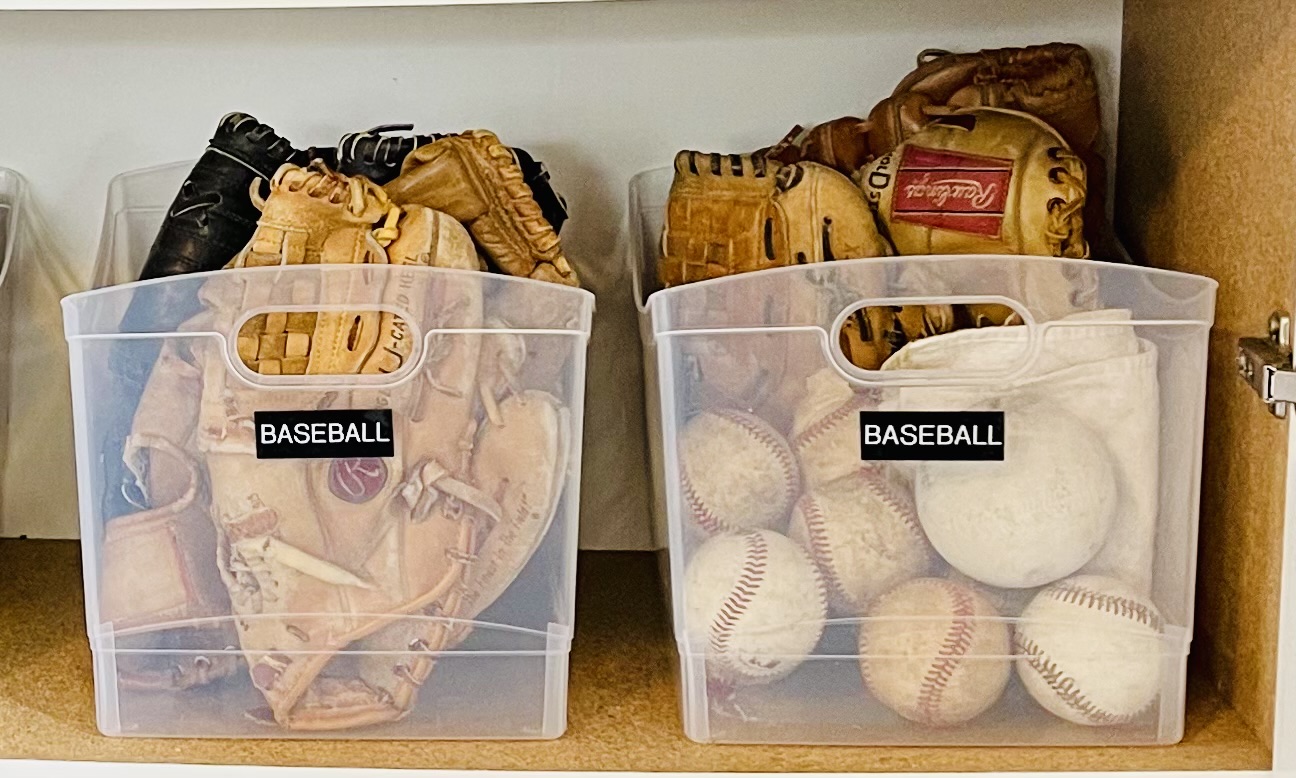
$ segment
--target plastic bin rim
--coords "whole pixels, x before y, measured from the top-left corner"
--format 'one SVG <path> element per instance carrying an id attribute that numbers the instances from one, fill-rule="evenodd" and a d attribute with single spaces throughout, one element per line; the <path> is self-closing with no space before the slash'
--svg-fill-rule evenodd
<path id="1" fill-rule="evenodd" d="M 26 205 L 27 189 L 27 183 L 23 176 L 12 169 L 0 167 L 0 180 L 9 179 L 13 182 L 14 197 L 9 204 L 9 212 L 6 218 L 5 243 L 0 246 L 0 287 L 6 282 L 14 255 L 17 251 L 19 227 L 19 219 Z"/>
<path id="2" fill-rule="evenodd" d="M 289 616 L 337 619 L 338 613 L 299 613 L 295 614 L 264 614 L 252 617 L 216 616 L 161 623 L 123 629 L 114 629 L 111 622 L 102 622 L 88 629 L 88 636 L 93 643 L 170 630 L 231 624 L 240 619 L 255 621 L 271 621 Z M 550 621 L 547 630 L 491 621 L 450 617 L 430 617 L 406 614 L 397 620 L 402 623 L 416 623 L 462 625 L 471 626 L 473 632 L 495 633 L 548 640 L 572 641 L 573 631 L 571 625 Z M 211 653 L 217 649 L 153 648 L 116 648 L 112 650 L 142 653 Z M 408 653 L 408 649 L 391 649 L 356 651 L 316 649 L 291 652 L 304 654 L 311 653 L 391 654 Z M 369 618 L 380 620 L 389 617 L 384 613 L 354 613 L 347 616 Z M 473 649 L 473 652 L 482 651 L 506 652 L 521 650 L 530 651 L 539 649 L 510 649 L 488 650 Z M 228 650 L 242 651 L 235 647 Z"/>
<path id="3" fill-rule="evenodd" d="M 359 270 L 385 272 L 398 269 L 402 272 L 413 271 L 444 275 L 483 276 L 506 283 L 545 289 L 550 293 L 576 295 L 585 298 L 585 302 L 592 305 L 595 300 L 594 293 L 584 288 L 568 286 L 551 282 L 471 269 L 411 265 L 369 264 L 304 264 L 300 265 L 279 265 L 245 268 L 224 268 L 216 270 L 162 277 L 108 286 L 72 293 L 62 298 L 62 304 L 78 303 L 82 300 L 113 293 L 186 280 L 231 276 L 235 274 L 255 274 L 313 272 L 342 272 Z"/>
<path id="4" fill-rule="evenodd" d="M 1086 259 L 1063 258 L 1031 255 L 961 254 L 941 254 L 937 255 L 915 255 L 845 259 L 828 262 L 793 265 L 725 276 L 693 282 L 655 291 L 646 298 L 644 308 L 649 311 L 671 296 L 689 290 L 723 284 L 740 278 L 744 279 L 755 276 L 766 278 L 778 274 L 792 275 L 825 269 L 836 263 L 871 262 L 904 263 L 914 260 L 936 260 L 946 262 L 965 262 L 973 260 L 989 260 L 1002 263 L 1036 264 L 1054 264 L 1066 266 L 1119 268 L 1154 277 L 1194 280 L 1203 284 L 1203 291 L 1215 292 L 1220 284 L 1213 278 L 1186 272 Z M 933 299 L 943 295 L 932 294 Z M 906 295 L 912 297 L 922 295 Z"/>
<path id="5" fill-rule="evenodd" d="M 1156 642 L 1160 649 L 1157 654 L 1161 656 L 1190 656 L 1193 639 L 1192 630 L 1178 625 L 1166 625 L 1163 631 L 1156 636 Z M 861 657 L 882 658 L 904 658 L 916 655 L 905 653 L 855 652 L 814 652 L 805 655 L 775 652 L 761 652 L 760 656 L 775 657 L 803 656 L 808 659 L 857 659 Z M 691 639 L 687 633 L 675 637 L 677 649 L 682 656 L 702 656 L 708 653 L 707 638 L 699 632 Z M 840 617 L 825 619 L 825 629 L 833 627 L 859 626 L 880 621 L 925 621 L 928 617 L 897 617 L 893 619 L 875 619 L 864 617 Z M 980 617 L 972 620 L 978 622 L 1000 623 L 1011 627 L 1020 624 L 1048 625 L 1052 626 L 1068 624 L 1063 620 L 1028 620 L 1017 617 Z M 1015 649 L 1012 653 L 977 655 L 977 659 L 1005 659 L 1019 658 L 1024 655 Z M 1103 631 L 1121 635 L 1138 634 L 1135 630 L 1116 629 Z M 933 620 L 947 617 L 929 617 Z"/>
<path id="6" fill-rule="evenodd" d="M 119 172 L 109 179 L 109 187 L 113 186 L 120 182 L 131 178 L 150 174 L 171 169 L 177 169 L 186 166 L 190 168 L 197 162 L 198 157 L 191 157 L 186 159 L 180 159 Z M 154 206 L 161 208 L 167 208 L 167 203 Z"/>

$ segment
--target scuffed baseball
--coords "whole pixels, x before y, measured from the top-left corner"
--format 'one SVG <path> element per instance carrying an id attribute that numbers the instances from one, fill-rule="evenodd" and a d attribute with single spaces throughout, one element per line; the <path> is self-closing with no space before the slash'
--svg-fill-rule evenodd
<path id="1" fill-rule="evenodd" d="M 682 495 L 691 520 L 708 533 L 715 534 L 784 527 L 793 501 L 799 493 L 800 477 L 796 462 L 785 440 L 773 427 L 754 415 L 734 410 L 711 410 L 697 414 L 685 426 L 678 439 Z"/>
<path id="2" fill-rule="evenodd" d="M 1117 503 L 1117 481 L 1110 453 L 1099 437 L 1074 415 L 1057 408 L 1034 406 L 1027 409 L 1007 409 L 1005 417 L 1005 457 L 1003 462 L 923 462 L 917 469 L 914 486 L 916 507 L 923 528 L 936 551 L 959 571 L 982 583 L 1005 588 L 1030 588 L 1053 582 L 1076 572 L 1102 548 L 1112 524 Z"/>
<path id="3" fill-rule="evenodd" d="M 854 387 L 833 367 L 820 369 L 805 380 L 805 392 L 795 408 L 790 444 L 799 461 L 804 482 L 809 487 L 817 486 L 855 472 L 865 465 L 861 459 L 859 412 L 877 407 L 876 391 Z"/>
<path id="4" fill-rule="evenodd" d="M 771 530 L 713 537 L 699 547 L 685 571 L 683 596 L 687 629 L 706 641 L 708 675 L 712 680 L 736 685 L 768 683 L 792 672 L 815 647 L 824 629 L 827 605 L 823 581 L 807 553 L 793 541 Z"/>
<path id="5" fill-rule="evenodd" d="M 1149 709 L 1159 697 L 1161 687 L 1163 619 L 1155 605 L 1122 582 L 1109 577 L 1081 575 L 1045 587 L 1025 609 L 1013 637 L 1018 673 L 1031 696 L 1054 715 L 1073 723 L 1092 726 L 1116 725 L 1131 722 Z"/>
<path id="6" fill-rule="evenodd" d="M 809 551 L 823 575 L 829 596 L 830 613 L 840 616 L 859 616 L 873 599 L 905 581 L 926 575 L 933 565 L 934 555 L 919 524 L 911 496 L 879 473 L 861 471 L 806 492 L 794 506 L 788 535 Z"/>
<path id="7" fill-rule="evenodd" d="M 934 727 L 952 726 L 970 721 L 993 706 L 1002 697 L 1011 673 L 1009 628 L 988 600 L 976 590 L 944 579 L 926 578 L 909 582 L 880 597 L 860 627 L 859 647 L 861 670 L 866 687 L 879 701 L 908 720 Z"/>

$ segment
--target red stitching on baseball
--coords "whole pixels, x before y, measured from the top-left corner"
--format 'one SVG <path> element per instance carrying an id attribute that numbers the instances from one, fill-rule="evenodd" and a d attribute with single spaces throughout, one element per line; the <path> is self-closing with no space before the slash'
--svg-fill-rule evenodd
<path id="1" fill-rule="evenodd" d="M 738 579 L 719 609 L 710 626 L 709 644 L 713 652 L 722 655 L 726 653 L 737 622 L 748 607 L 765 578 L 768 558 L 768 549 L 764 537 L 758 533 L 748 533 L 744 538 L 746 553 Z"/>
<path id="2" fill-rule="evenodd" d="M 785 505 L 792 500 L 799 488 L 800 476 L 796 461 L 786 443 L 775 433 L 761 424 L 754 423 L 754 418 L 740 412 L 723 409 L 708 412 L 735 425 L 759 443 L 771 450 L 783 471 L 785 491 Z M 688 476 L 686 467 L 680 467 L 683 495 L 699 525 L 711 535 L 739 531 L 725 522 L 711 510 L 697 493 Z"/>
<path id="3" fill-rule="evenodd" d="M 681 468 L 681 486 L 684 497 L 696 522 L 710 535 L 715 535 L 731 531 L 730 527 L 711 511 L 694 489 L 685 469 Z"/>
<path id="4" fill-rule="evenodd" d="M 824 416 L 794 437 L 792 443 L 792 447 L 799 452 L 806 446 L 825 434 L 838 423 L 848 418 L 853 414 L 875 405 L 878 399 L 879 391 L 874 389 L 854 391 L 850 400 Z"/>
<path id="5" fill-rule="evenodd" d="M 1160 615 L 1143 603 L 1121 596 L 1107 594 L 1082 586 L 1064 581 L 1053 585 L 1046 592 L 1049 597 L 1055 600 L 1105 612 L 1122 618 L 1129 619 L 1148 627 L 1159 633 L 1164 631 L 1164 620 Z"/>
<path id="6" fill-rule="evenodd" d="M 853 601 L 853 597 L 847 593 L 832 569 L 832 549 L 826 534 L 825 517 L 820 506 L 811 493 L 807 492 L 800 501 L 800 507 L 812 553 L 812 561 L 819 569 L 821 577 L 821 586 L 829 589 L 844 602 L 849 603 Z"/>
<path id="7" fill-rule="evenodd" d="M 890 508 L 898 514 L 908 529 L 923 543 L 927 543 L 927 538 L 919 520 L 915 505 L 911 499 L 896 489 L 892 485 L 878 469 L 866 469 L 859 471 L 860 475 L 865 484 L 885 506 Z"/>
<path id="8" fill-rule="evenodd" d="M 818 600 L 822 612 L 826 617 L 828 597 L 827 583 L 823 574 L 816 576 Z M 810 564 L 812 571 L 818 571 L 817 566 L 807 550 L 801 549 L 801 554 Z"/>
<path id="9" fill-rule="evenodd" d="M 1143 713 L 1153 702 L 1133 714 L 1116 714 L 1103 710 L 1086 697 L 1073 678 L 1065 675 L 1055 662 L 1049 659 L 1041 647 L 1033 641 L 1018 634 L 1013 637 L 1017 651 L 1025 654 L 1029 664 L 1055 693 L 1062 703 L 1095 725 L 1108 725 L 1128 723 Z"/>
<path id="10" fill-rule="evenodd" d="M 721 410 L 715 412 L 718 416 L 729 420 L 748 432 L 752 437 L 772 450 L 783 469 L 788 502 L 795 496 L 800 484 L 799 467 L 786 442 L 762 421 L 758 424 L 752 422 L 760 420 L 737 411 Z"/>
<path id="11" fill-rule="evenodd" d="M 939 708 L 943 694 L 951 678 L 960 665 L 960 661 L 971 647 L 975 634 L 974 624 L 971 620 L 976 614 L 975 602 L 972 595 L 960 587 L 945 583 L 935 583 L 953 599 L 953 611 L 955 618 L 938 652 L 938 659 L 934 660 L 925 677 L 916 702 L 917 711 L 925 723 L 938 724 L 941 720 Z"/>

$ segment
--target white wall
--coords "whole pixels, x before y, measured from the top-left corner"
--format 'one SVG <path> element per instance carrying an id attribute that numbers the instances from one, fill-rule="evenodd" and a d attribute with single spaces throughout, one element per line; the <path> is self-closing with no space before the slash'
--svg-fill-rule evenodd
<path id="1" fill-rule="evenodd" d="M 11 276 L 18 292 L 14 400 L 0 534 L 67 537 L 77 532 L 65 357 L 56 298 L 88 283 L 108 178 L 121 171 L 197 156 L 222 113 L 247 110 L 302 145 L 331 143 L 340 133 L 384 122 L 413 121 L 428 131 L 488 127 L 545 160 L 574 211 L 563 241 L 600 303 L 590 363 L 592 394 L 588 403 L 583 542 L 587 547 L 643 546 L 649 542 L 637 342 L 629 289 L 618 255 L 628 178 L 638 170 L 666 165 L 680 147 L 739 152 L 776 141 L 790 126 L 865 111 L 911 68 L 917 51 L 930 47 L 964 49 L 1065 40 L 1088 44 L 1098 58 L 1109 106 L 1114 105 L 1122 19 L 1122 0 L 647 0 L 563 5 L 270 11 L 0 12 L 0 163 L 28 176 L 41 229 L 39 250 Z"/>

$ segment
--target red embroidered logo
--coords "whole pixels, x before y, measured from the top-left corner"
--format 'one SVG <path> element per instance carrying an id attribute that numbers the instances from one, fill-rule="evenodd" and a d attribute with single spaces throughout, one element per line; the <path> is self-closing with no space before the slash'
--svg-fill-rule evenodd
<path id="1" fill-rule="evenodd" d="M 383 460 L 375 458 L 347 458 L 332 460 L 329 469 L 329 487 L 331 492 L 340 499 L 353 504 L 364 503 L 376 496 L 386 484 L 388 477 L 387 467 Z"/>
<path id="2" fill-rule="evenodd" d="M 893 209 L 893 220 L 993 238 L 1000 238 L 1012 174 L 1013 160 L 978 156 L 918 147 L 905 147 L 897 173 Z"/>

